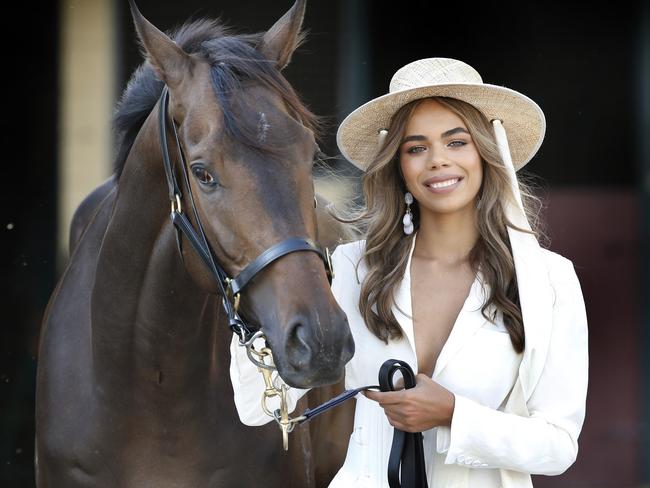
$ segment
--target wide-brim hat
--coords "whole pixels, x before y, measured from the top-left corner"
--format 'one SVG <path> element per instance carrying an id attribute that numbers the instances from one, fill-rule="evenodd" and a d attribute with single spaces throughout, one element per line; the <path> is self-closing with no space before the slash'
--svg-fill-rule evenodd
<path id="1" fill-rule="evenodd" d="M 483 83 L 482 78 L 476 70 L 467 64 L 457 60 L 446 58 L 429 58 L 413 62 L 403 67 L 396 72 L 390 82 L 389 93 L 369 101 L 348 115 L 340 125 L 337 134 L 337 144 L 343 155 L 356 166 L 364 170 L 379 150 L 380 131 L 388 129 L 391 118 L 400 108 L 412 101 L 430 97 L 449 97 L 464 101 L 474 106 L 490 120 L 500 119 L 506 131 L 512 159 L 516 171 L 528 163 L 538 150 L 544 138 L 546 123 L 542 110 L 534 101 L 519 92 L 505 87 Z"/>

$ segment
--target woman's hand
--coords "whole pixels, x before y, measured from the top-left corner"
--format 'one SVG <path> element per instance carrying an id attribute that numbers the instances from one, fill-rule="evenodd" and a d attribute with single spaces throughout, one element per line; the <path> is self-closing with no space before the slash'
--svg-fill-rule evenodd
<path id="1" fill-rule="evenodd" d="M 364 392 L 366 397 L 377 402 L 384 410 L 391 425 L 400 430 L 407 432 L 421 432 L 441 425 L 450 426 L 455 404 L 455 398 L 453 394 L 424 374 L 418 374 L 416 378 L 416 386 L 410 389 L 391 392 L 380 392 L 368 391 Z"/>

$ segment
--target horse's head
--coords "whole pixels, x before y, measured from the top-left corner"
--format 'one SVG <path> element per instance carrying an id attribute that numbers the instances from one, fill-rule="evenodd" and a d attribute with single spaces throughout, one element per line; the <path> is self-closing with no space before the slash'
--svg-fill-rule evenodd
<path id="1" fill-rule="evenodd" d="M 233 277 L 265 250 L 291 236 L 318 240 L 312 169 L 318 151 L 314 133 L 314 117 L 304 106 L 280 72 L 287 64 L 302 38 L 301 29 L 306 1 L 300 0 L 266 33 L 246 36 L 221 36 L 205 41 L 190 55 L 143 17 L 131 1 L 133 18 L 149 62 L 157 75 L 167 86 L 170 94 L 169 117 L 176 125 L 182 150 L 185 156 L 194 203 L 209 244 L 222 267 Z M 340 378 L 345 364 L 355 350 L 346 318 L 332 296 L 323 263 L 317 252 L 291 252 L 275 261 L 254 278 L 242 293 L 240 312 L 249 322 L 262 328 L 273 350 L 275 362 L 284 381 L 298 387 L 309 387 L 333 382 Z M 183 251 L 187 270 L 205 290 L 216 292 L 215 283 L 193 250 L 185 244 Z M 185 188 L 183 206 L 190 206 Z"/>

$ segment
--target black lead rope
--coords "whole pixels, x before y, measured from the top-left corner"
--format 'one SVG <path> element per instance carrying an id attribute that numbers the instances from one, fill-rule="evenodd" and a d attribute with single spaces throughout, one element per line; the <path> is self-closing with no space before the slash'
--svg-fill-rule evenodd
<path id="1" fill-rule="evenodd" d="M 423 437 L 421 432 L 414 433 L 404 432 L 395 427 L 388 465 L 388 479 L 390 488 L 428 488 L 423 445 Z M 416 384 L 415 374 L 407 363 L 392 359 L 384 362 L 379 373 L 379 380 L 381 391 L 395 391 L 393 380 L 395 373 L 399 371 L 402 375 L 405 389 L 413 388 Z"/>
<path id="2" fill-rule="evenodd" d="M 414 433 L 405 432 L 395 428 L 389 458 L 387 475 L 390 488 L 428 488 L 422 436 L 422 432 Z M 334 407 L 339 405 L 365 390 L 378 389 L 383 392 L 395 391 L 394 376 L 398 371 L 402 373 L 405 389 L 413 388 L 416 384 L 415 374 L 409 365 L 405 362 L 394 359 L 389 359 L 382 364 L 378 377 L 380 386 L 367 386 L 345 391 L 336 397 L 319 406 L 312 409 L 308 409 L 301 415 L 299 423 L 306 422 Z"/>

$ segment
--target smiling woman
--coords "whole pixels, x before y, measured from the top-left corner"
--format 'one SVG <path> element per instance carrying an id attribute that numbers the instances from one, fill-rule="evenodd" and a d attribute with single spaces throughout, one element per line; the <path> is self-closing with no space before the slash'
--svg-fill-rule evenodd
<path id="1" fill-rule="evenodd" d="M 351 113 L 339 127 L 337 141 L 343 154 L 365 172 L 363 179 L 365 207 L 356 220 L 365 227 L 365 240 L 339 246 L 332 257 L 335 275 L 331 290 L 347 316 L 357 349 L 346 368 L 346 388 L 353 389 L 374 383 L 384 361 L 395 358 L 419 372 L 415 387 L 401 391 L 367 392 L 357 398 L 354 428 L 345 462 L 329 487 L 397 487 L 410 488 L 531 488 L 531 474 L 561 474 L 576 460 L 578 436 L 584 419 L 587 381 L 587 327 L 581 291 L 571 262 L 540 247 L 527 214 L 530 204 L 514 173 L 533 157 L 544 138 L 545 118 L 536 103 L 513 90 L 483 83 L 476 70 L 454 59 L 434 58 L 414 62 L 397 71 L 391 82 L 390 93 L 371 101 Z M 394 429 L 423 434 L 421 451 L 427 474 L 408 476 L 409 465 L 395 466 Z M 242 361 L 235 360 L 230 370 L 237 397 L 257 394 Z M 254 411 L 238 412 L 244 422 L 257 423 L 262 418 Z M 302 392 L 291 391 L 295 400 Z"/>
<path id="2" fill-rule="evenodd" d="M 386 227 L 385 222 L 399 222 L 405 203 L 402 196 L 406 191 L 416 199 L 412 209 L 414 230 L 420 229 L 424 222 L 436 228 L 455 222 L 467 222 L 453 230 L 453 242 L 451 246 L 472 261 L 472 268 L 481 268 L 487 282 L 493 284 L 490 297 L 482 310 L 486 312 L 491 304 L 501 307 L 505 323 L 512 324 L 510 332 L 514 348 L 520 352 L 523 348 L 523 327 L 520 313 L 515 305 L 517 289 L 514 285 L 514 264 L 510 256 L 506 233 L 507 220 L 502 202 L 515 202 L 510 186 L 508 173 L 503 163 L 489 123 L 485 116 L 469 103 L 448 97 L 435 97 L 415 100 L 398 109 L 391 120 L 385 144 L 368 168 L 365 177 L 367 211 L 360 219 L 367 221 L 369 241 L 380 251 L 370 262 L 377 262 L 377 273 L 371 273 L 362 290 L 366 324 L 379 335 L 400 336 L 401 332 L 393 318 L 391 290 L 403 275 L 407 260 L 402 259 L 400 273 L 391 273 L 394 260 L 384 256 L 394 247 L 378 243 L 395 241 L 395 247 L 408 245 L 392 227 Z M 519 183 L 528 220 L 534 227 L 538 201 Z M 370 297 L 376 297 L 377 313 L 372 312 L 373 301 Z M 391 198 L 383 196 L 388 187 Z M 482 261 L 499 264 L 481 265 Z"/>
<path id="3" fill-rule="evenodd" d="M 460 211 L 475 203 L 482 180 L 482 165 L 479 153 L 461 118 L 434 99 L 426 99 L 419 103 L 411 115 L 405 130 L 405 135 L 400 150 L 401 171 L 406 185 L 413 193 L 420 206 L 420 218 L 435 218 L 436 214 Z M 446 195 L 454 193 L 448 198 L 433 198 L 433 195 Z M 441 170 L 432 174 L 435 169 Z"/>

